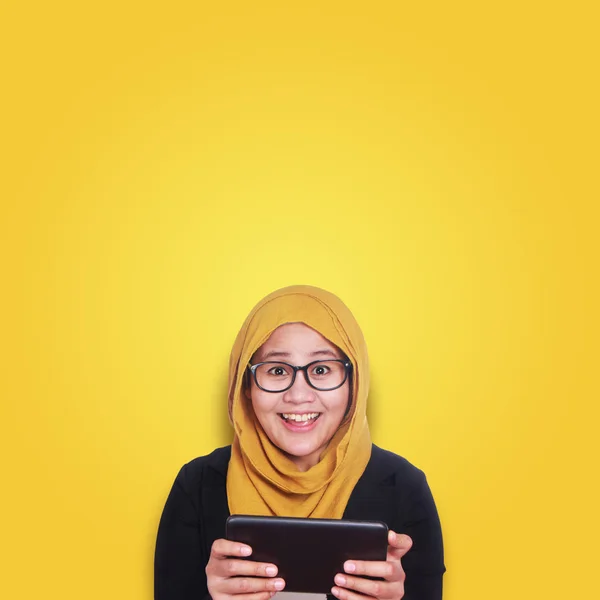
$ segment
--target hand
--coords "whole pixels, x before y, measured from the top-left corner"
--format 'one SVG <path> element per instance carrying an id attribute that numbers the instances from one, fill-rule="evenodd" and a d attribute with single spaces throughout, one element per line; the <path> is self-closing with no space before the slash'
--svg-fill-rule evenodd
<path id="1" fill-rule="evenodd" d="M 366 600 L 364 598 L 382 600 L 400 600 L 404 595 L 404 589 L 405 573 L 401 564 L 401 558 L 411 549 L 412 541 L 409 536 L 396 533 L 390 530 L 388 536 L 388 549 L 386 561 L 365 561 L 351 560 L 344 563 L 345 574 L 338 573 L 335 577 L 336 587 L 332 588 L 332 594 L 341 600 Z M 363 576 L 379 577 L 385 579 L 382 581 L 365 579 Z"/>
<path id="2" fill-rule="evenodd" d="M 251 555 L 252 549 L 247 545 L 223 539 L 218 539 L 213 543 L 209 560 L 206 569 L 208 590 L 212 600 L 264 600 L 269 600 L 276 592 L 284 589 L 285 581 L 280 578 L 275 579 L 277 572 L 277 567 L 273 564 L 244 560 L 235 557 L 246 557 Z"/>

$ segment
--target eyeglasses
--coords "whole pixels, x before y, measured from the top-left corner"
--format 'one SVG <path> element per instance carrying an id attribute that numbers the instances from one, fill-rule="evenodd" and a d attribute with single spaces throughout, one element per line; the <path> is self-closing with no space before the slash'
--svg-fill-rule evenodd
<path id="1" fill-rule="evenodd" d="M 347 379 L 352 367 L 348 360 L 334 359 L 314 361 L 304 366 L 296 366 L 283 362 L 268 361 L 248 366 L 256 384 L 261 390 L 268 392 L 284 392 L 293 386 L 298 371 L 303 371 L 307 382 L 312 387 L 320 391 L 330 391 L 341 387 Z"/>

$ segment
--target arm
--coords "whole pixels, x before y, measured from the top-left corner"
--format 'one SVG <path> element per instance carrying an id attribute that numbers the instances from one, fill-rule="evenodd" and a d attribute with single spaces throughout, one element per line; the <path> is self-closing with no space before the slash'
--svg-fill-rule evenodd
<path id="1" fill-rule="evenodd" d="M 207 560 L 201 546 L 199 515 L 187 490 L 186 481 L 186 466 L 180 470 L 167 499 L 159 524 L 155 553 L 154 570 L 154 600 L 209 600 L 205 569 Z"/>
<path id="2" fill-rule="evenodd" d="M 412 491 L 402 503 L 398 498 L 395 504 L 399 510 L 393 524 L 394 530 L 389 531 L 387 561 L 366 561 L 350 560 L 343 564 L 345 573 L 337 573 L 332 593 L 341 600 L 442 600 L 442 576 L 445 570 L 443 559 L 443 552 L 440 523 L 432 496 L 423 473 L 419 471 L 417 481 L 411 486 Z M 383 578 L 379 581 L 364 578 L 368 577 Z"/>
<path id="3" fill-rule="evenodd" d="M 425 476 L 422 474 L 422 480 L 407 504 L 407 511 L 400 531 L 412 538 L 413 545 L 409 552 L 403 557 L 402 562 L 406 575 L 404 600 L 442 600 L 442 577 L 445 570 L 442 535 L 440 521 L 433 497 Z"/>
<path id="4" fill-rule="evenodd" d="M 267 600 L 286 585 L 284 580 L 276 577 L 278 568 L 272 564 L 237 559 L 251 555 L 251 548 L 241 544 L 223 539 L 215 540 L 211 547 L 210 557 L 206 556 L 202 537 L 200 516 L 186 485 L 186 467 L 183 467 L 176 479 L 165 506 L 159 526 L 155 556 L 155 600 L 229 600 L 237 596 L 242 600 Z"/>

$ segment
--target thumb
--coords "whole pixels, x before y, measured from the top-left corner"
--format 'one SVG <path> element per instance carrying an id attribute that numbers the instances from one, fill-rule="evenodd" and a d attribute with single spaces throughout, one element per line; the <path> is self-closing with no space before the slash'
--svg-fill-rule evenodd
<path id="1" fill-rule="evenodd" d="M 398 561 L 409 551 L 413 544 L 412 540 L 407 534 L 398 534 L 390 529 L 388 536 L 388 547 L 387 560 L 394 560 Z"/>

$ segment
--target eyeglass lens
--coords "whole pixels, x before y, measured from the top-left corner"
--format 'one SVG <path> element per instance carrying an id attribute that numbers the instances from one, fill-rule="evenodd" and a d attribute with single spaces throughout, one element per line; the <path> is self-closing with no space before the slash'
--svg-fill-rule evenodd
<path id="1" fill-rule="evenodd" d="M 334 361 L 321 361 L 312 364 L 306 371 L 310 382 L 315 388 L 324 391 L 339 387 L 343 382 L 346 376 L 346 368 L 342 362 Z M 281 391 L 289 387 L 294 377 L 294 369 L 285 363 L 279 363 L 271 362 L 259 366 L 255 372 L 258 385 L 262 388 L 269 391 Z"/>

